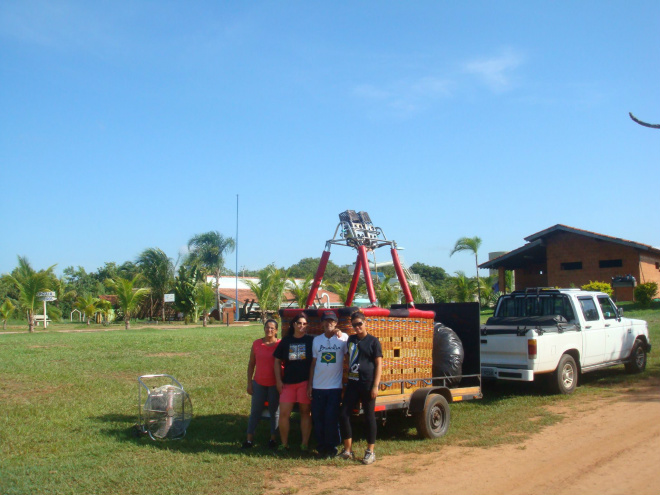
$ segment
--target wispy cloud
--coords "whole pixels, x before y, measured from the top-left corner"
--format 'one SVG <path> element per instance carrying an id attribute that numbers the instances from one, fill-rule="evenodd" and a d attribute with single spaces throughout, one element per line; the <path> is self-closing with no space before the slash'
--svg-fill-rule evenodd
<path id="1" fill-rule="evenodd" d="M 424 76 L 419 78 L 399 81 L 380 86 L 369 84 L 362 84 L 353 88 L 353 95 L 366 100 L 378 101 L 394 109 L 406 112 L 413 112 L 422 110 L 431 105 L 434 100 L 450 96 L 453 83 L 448 79 L 435 76 Z"/>
<path id="2" fill-rule="evenodd" d="M 492 90 L 496 92 L 502 92 L 511 89 L 514 85 L 513 72 L 523 63 L 523 57 L 519 54 L 507 49 L 507 51 L 498 56 L 487 58 L 475 59 L 464 64 L 464 71 L 477 77 Z"/>

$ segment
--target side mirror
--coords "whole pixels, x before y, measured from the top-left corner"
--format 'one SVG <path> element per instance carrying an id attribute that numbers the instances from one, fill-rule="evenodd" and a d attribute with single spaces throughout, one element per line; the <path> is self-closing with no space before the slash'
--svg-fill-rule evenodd
<path id="1" fill-rule="evenodd" d="M 619 318 L 623 317 L 624 311 L 625 310 L 621 307 L 617 307 L 617 313 Z"/>

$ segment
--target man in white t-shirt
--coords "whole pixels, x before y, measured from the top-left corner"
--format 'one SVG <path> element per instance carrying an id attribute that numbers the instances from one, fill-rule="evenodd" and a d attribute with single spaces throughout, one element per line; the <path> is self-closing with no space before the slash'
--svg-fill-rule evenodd
<path id="1" fill-rule="evenodd" d="M 344 333 L 341 337 L 337 336 L 337 326 L 338 320 L 336 314 L 331 311 L 326 311 L 321 317 L 324 333 L 315 337 L 312 346 L 312 361 L 308 389 L 308 394 L 312 400 L 311 411 L 319 457 L 334 457 L 337 453 L 337 446 L 341 441 L 339 431 L 339 412 L 341 399 L 344 359 L 347 352 L 347 345 L 348 335 Z"/>

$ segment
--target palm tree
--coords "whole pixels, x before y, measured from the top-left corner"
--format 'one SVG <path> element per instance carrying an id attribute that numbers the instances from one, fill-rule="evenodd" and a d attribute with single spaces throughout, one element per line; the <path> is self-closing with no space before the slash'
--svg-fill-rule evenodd
<path id="1" fill-rule="evenodd" d="M 298 284 L 297 280 L 293 276 L 289 280 L 289 291 L 292 295 L 299 308 L 304 308 L 306 303 L 307 298 L 312 284 L 313 276 L 311 275 L 307 275 L 302 283 Z"/>
<path id="2" fill-rule="evenodd" d="M 98 312 L 98 305 L 99 299 L 87 294 L 87 295 L 79 297 L 75 303 L 75 307 L 83 313 L 84 313 L 87 321 L 87 324 L 89 327 L 91 318 Z"/>
<path id="3" fill-rule="evenodd" d="M 199 307 L 196 301 L 196 295 L 201 285 L 202 276 L 197 267 L 183 265 L 179 267 L 179 273 L 175 280 L 174 287 L 175 301 L 174 305 L 177 310 L 182 312 L 194 321 L 198 321 L 199 311 Z"/>
<path id="4" fill-rule="evenodd" d="M 151 289 L 151 294 L 159 303 L 162 310 L 162 318 L 165 322 L 165 311 L 164 296 L 173 284 L 174 274 L 174 266 L 171 259 L 159 248 L 147 248 L 138 257 L 136 263 L 140 269 L 144 278 Z"/>
<path id="5" fill-rule="evenodd" d="M 383 308 L 387 308 L 398 301 L 399 297 L 399 292 L 397 288 L 390 284 L 391 277 L 384 277 L 382 281 L 375 286 L 375 290 L 378 300 L 379 306 Z"/>
<path id="6" fill-rule="evenodd" d="M 235 242 L 233 238 L 229 237 L 225 237 L 217 231 L 211 231 L 193 236 L 188 243 L 188 248 L 190 252 L 189 261 L 202 267 L 209 273 L 214 275 L 216 279 L 216 305 L 220 312 L 220 278 L 224 265 L 224 259 L 225 253 L 229 253 L 233 251 L 235 247 Z"/>
<path id="7" fill-rule="evenodd" d="M 199 310 L 201 310 L 203 315 L 203 326 L 206 327 L 208 322 L 209 311 L 214 305 L 215 292 L 211 286 L 207 284 L 200 284 L 199 289 L 195 295 L 195 300 L 198 306 Z M 221 308 L 219 308 L 219 318 L 222 318 Z"/>
<path id="8" fill-rule="evenodd" d="M 103 318 L 103 324 L 106 325 L 110 323 L 114 317 L 114 312 L 112 307 L 112 303 L 108 300 L 102 299 L 98 299 L 97 305 L 97 309 L 101 314 Z"/>
<path id="9" fill-rule="evenodd" d="M 113 288 L 117 297 L 117 302 L 124 314 L 125 328 L 127 331 L 130 327 L 130 320 L 131 314 L 137 310 L 140 304 L 149 293 L 148 289 L 144 288 L 134 288 L 141 276 L 137 275 L 130 280 L 121 277 L 117 277 L 108 281 L 108 285 Z"/>
<path id="10" fill-rule="evenodd" d="M 478 251 L 481 245 L 482 239 L 477 236 L 471 238 L 467 237 L 463 237 L 457 240 L 455 245 L 453 249 L 450 254 L 451 257 L 455 252 L 464 251 L 468 251 L 473 253 L 475 257 L 476 274 L 477 280 L 477 284 L 478 300 L 481 301 L 480 285 L 479 280 L 478 255 Z"/>
<path id="11" fill-rule="evenodd" d="M 450 279 L 455 291 L 457 302 L 468 302 L 473 301 L 474 294 L 479 291 L 477 282 L 473 279 L 466 277 L 465 273 L 461 271 L 456 271 L 456 277 Z"/>
<path id="12" fill-rule="evenodd" d="M 344 305 L 348 297 L 348 293 L 350 289 L 350 283 L 331 282 L 327 284 L 327 287 L 333 292 L 339 296 Z"/>
<path id="13" fill-rule="evenodd" d="M 260 308 L 262 323 L 265 323 L 269 311 L 276 311 L 280 308 L 287 278 L 287 273 L 271 265 L 260 272 L 259 282 L 256 283 L 248 280 L 245 281 L 256 297 Z"/>
<path id="14" fill-rule="evenodd" d="M 49 290 L 51 286 L 53 275 L 52 271 L 56 265 L 53 265 L 47 269 L 36 272 L 29 263 L 26 257 L 19 257 L 18 258 L 19 265 L 9 277 L 17 287 L 19 291 L 19 302 L 22 308 L 27 311 L 28 321 L 28 329 L 31 334 L 34 330 L 35 318 L 35 308 L 38 300 L 36 295 L 40 292 Z"/>
<path id="15" fill-rule="evenodd" d="M 0 318 L 3 322 L 3 330 L 6 330 L 7 321 L 12 315 L 15 309 L 15 307 L 12 302 L 7 298 L 0 307 Z"/>

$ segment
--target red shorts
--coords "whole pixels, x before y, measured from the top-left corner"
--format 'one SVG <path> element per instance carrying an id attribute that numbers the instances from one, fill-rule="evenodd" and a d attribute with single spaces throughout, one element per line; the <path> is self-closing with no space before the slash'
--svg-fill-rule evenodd
<path id="1" fill-rule="evenodd" d="M 307 380 L 303 382 L 295 384 L 283 384 L 282 391 L 280 395 L 280 403 L 291 403 L 310 404 L 311 402 L 307 394 L 308 381 Z"/>

